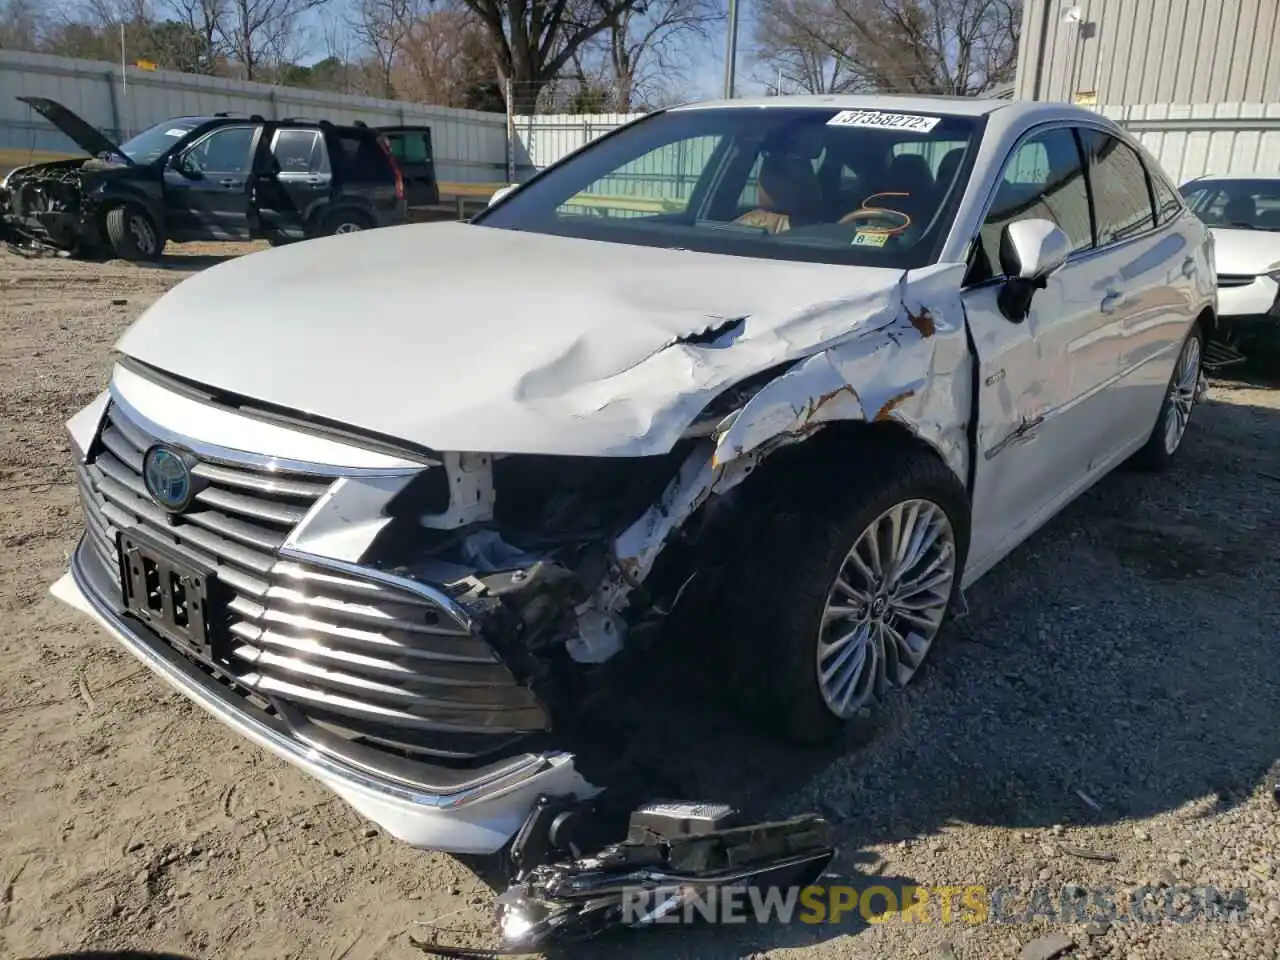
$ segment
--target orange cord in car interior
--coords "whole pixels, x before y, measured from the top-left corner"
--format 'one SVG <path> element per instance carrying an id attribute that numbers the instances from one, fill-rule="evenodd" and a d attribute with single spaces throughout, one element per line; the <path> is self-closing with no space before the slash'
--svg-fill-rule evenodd
<path id="1" fill-rule="evenodd" d="M 889 236 L 894 236 L 903 232 L 911 226 L 912 220 L 910 216 L 904 212 L 887 208 L 866 206 L 869 202 L 879 197 L 910 197 L 908 192 L 886 192 L 873 193 L 863 200 L 859 208 L 843 216 L 838 222 L 843 225 L 859 219 L 888 216 L 900 218 L 904 221 L 900 226 L 884 228 L 880 227 L 868 228 L 869 232 L 883 233 Z"/>

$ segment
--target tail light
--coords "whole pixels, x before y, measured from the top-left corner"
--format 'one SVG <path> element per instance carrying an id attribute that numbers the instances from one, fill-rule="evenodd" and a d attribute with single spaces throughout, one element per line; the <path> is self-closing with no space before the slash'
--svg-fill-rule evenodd
<path id="1" fill-rule="evenodd" d="M 391 166 L 393 170 L 395 178 L 395 191 L 397 200 L 402 202 L 405 198 L 405 189 L 403 176 L 400 167 L 391 150 L 389 143 L 386 138 L 381 136 L 377 138 L 378 144 Z"/>

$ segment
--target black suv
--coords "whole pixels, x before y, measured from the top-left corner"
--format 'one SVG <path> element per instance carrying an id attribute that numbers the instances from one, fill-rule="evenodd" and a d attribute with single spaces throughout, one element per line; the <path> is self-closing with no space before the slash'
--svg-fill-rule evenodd
<path id="1" fill-rule="evenodd" d="M 329 122 L 227 115 L 169 118 L 119 145 L 59 103 L 43 98 L 20 97 L 90 154 L 90 158 L 39 164 L 11 171 L 0 189 L 0 217 L 59 247 L 88 250 L 108 243 L 118 256 L 132 260 L 158 259 L 167 241 L 267 239 L 277 243 L 402 223 L 407 220 L 404 178 L 385 138 L 365 126 L 337 126 Z"/>

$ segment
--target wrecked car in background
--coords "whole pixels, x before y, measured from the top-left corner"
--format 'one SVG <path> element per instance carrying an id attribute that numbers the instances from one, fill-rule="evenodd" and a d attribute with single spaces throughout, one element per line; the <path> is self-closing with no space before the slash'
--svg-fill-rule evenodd
<path id="1" fill-rule="evenodd" d="M 1280 177 L 1273 174 L 1241 174 L 1197 178 L 1183 185 L 1181 192 L 1190 210 L 1208 226 L 1214 238 L 1215 267 L 1219 293 L 1220 331 L 1215 341 L 1207 346 L 1206 365 L 1213 369 L 1242 362 L 1249 356 L 1280 356 Z"/>
<path id="2" fill-rule="evenodd" d="M 370 128 L 301 120 L 267 120 L 260 116 L 179 117 L 162 121 L 119 145 L 63 105 L 43 97 L 19 97 L 90 155 L 15 168 L 0 181 L 0 224 L 31 240 L 65 250 L 91 254 L 104 247 L 125 260 L 158 260 L 167 241 L 231 241 L 264 238 L 275 244 L 404 223 L 407 219 L 405 184 L 387 141 Z"/>
<path id="3" fill-rule="evenodd" d="M 1150 155 L 1104 117 L 1074 106 L 942 98 L 786 97 L 664 109 L 612 132 L 501 197 L 473 222 L 414 225 L 280 248 L 205 270 L 158 300 L 123 337 L 109 388 L 68 422 L 87 527 L 55 594 L 90 614 L 152 670 L 244 736 L 319 779 L 390 833 L 414 845 L 476 854 L 504 848 L 541 802 L 589 800 L 609 784 L 606 764 L 573 749 L 571 732 L 584 704 L 610 696 L 611 671 L 644 652 L 636 632 L 692 603 L 705 613 L 727 687 L 776 734 L 806 743 L 834 739 L 916 674 L 963 591 L 1096 480 L 1127 459 L 1162 468 L 1177 454 L 1201 388 L 1200 349 L 1216 307 L 1209 239 Z M 534 876 L 521 903 L 545 919 L 549 887 Z M 798 847 L 821 859 L 820 835 Z"/>

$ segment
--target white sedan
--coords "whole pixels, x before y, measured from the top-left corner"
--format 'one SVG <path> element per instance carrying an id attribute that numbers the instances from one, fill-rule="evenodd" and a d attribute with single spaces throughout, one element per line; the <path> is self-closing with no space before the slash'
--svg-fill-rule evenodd
<path id="1" fill-rule="evenodd" d="M 1199 391 L 1202 345 L 1217 308 L 1209 237 L 1150 154 L 1103 116 L 1067 105 L 944 98 L 789 97 L 684 106 L 655 112 L 599 139 L 499 198 L 473 222 L 415 225 L 310 241 L 233 260 L 188 279 L 153 305 L 124 336 L 108 389 L 69 422 L 87 528 L 56 594 L 89 613 L 146 665 L 241 734 L 321 780 L 389 832 L 419 847 L 491 852 L 510 840 L 539 796 L 586 797 L 608 784 L 611 750 L 570 752 L 582 704 L 625 673 L 636 627 L 695 607 L 708 616 L 727 688 L 780 735 L 806 742 L 834 738 L 916 674 L 964 589 L 1121 462 L 1164 468 L 1180 449 Z"/>
<path id="2" fill-rule="evenodd" d="M 1189 207 L 1210 229 L 1215 241 L 1215 263 L 1219 290 L 1220 336 L 1226 345 L 1247 351 L 1263 337 L 1280 344 L 1280 175 L 1243 174 L 1198 178 L 1183 185 L 1181 191 Z"/>

